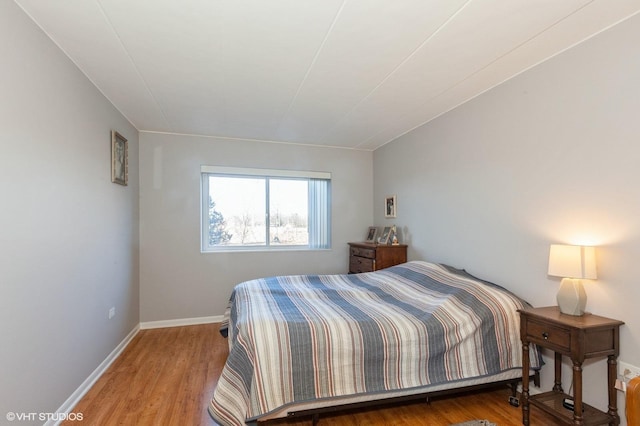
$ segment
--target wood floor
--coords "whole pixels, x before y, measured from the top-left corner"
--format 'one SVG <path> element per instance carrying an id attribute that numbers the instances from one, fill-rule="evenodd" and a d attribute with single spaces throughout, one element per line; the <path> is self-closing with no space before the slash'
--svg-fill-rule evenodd
<path id="1" fill-rule="evenodd" d="M 147 330 L 140 331 L 119 357 L 88 392 L 74 409 L 73 413 L 82 413 L 83 425 L 165 425 L 216 426 L 206 410 L 228 354 L 227 341 L 217 332 L 218 324 L 201 325 Z M 501 426 L 521 425 L 521 409 L 513 407 L 506 402 L 511 392 L 507 388 L 436 399 L 430 401 L 383 408 L 349 411 L 334 415 L 324 415 L 320 417 L 319 426 L 338 425 L 389 425 L 412 426 L 416 425 L 443 426 L 475 419 L 486 419 Z M 309 426 L 311 422 L 309 418 L 285 419 L 266 423 L 270 426 Z M 553 419 L 534 409 L 531 413 L 531 425 L 554 425 Z M 65 426 L 77 426 L 77 422 L 64 422 Z"/>

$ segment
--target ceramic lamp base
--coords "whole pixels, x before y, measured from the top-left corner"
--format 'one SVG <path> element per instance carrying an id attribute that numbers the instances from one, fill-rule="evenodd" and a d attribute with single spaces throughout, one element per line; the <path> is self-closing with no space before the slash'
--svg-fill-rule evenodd
<path id="1" fill-rule="evenodd" d="M 561 313 L 576 316 L 582 316 L 585 312 L 587 297 L 584 288 L 580 279 L 564 278 L 561 283 L 560 288 L 557 294 L 557 302 Z"/>

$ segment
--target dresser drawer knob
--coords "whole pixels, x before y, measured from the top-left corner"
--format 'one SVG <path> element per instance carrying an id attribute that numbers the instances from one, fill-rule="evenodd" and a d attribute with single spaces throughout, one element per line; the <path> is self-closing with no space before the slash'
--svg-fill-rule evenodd
<path id="1" fill-rule="evenodd" d="M 543 331 L 542 336 L 545 340 L 548 340 L 549 335 L 548 332 L 544 332 Z"/>

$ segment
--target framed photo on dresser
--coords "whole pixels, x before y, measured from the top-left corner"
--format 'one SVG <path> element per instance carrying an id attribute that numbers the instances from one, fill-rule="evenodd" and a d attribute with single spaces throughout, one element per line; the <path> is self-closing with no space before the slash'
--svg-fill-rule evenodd
<path id="1" fill-rule="evenodd" d="M 388 226 L 389 227 L 384 227 L 383 230 L 382 234 L 378 240 L 378 244 L 388 244 L 391 235 L 391 231 L 392 227 Z"/>
<path id="2" fill-rule="evenodd" d="M 375 243 L 378 231 L 378 228 L 373 226 L 372 226 L 368 228 L 368 230 L 365 242 L 371 243 Z"/>

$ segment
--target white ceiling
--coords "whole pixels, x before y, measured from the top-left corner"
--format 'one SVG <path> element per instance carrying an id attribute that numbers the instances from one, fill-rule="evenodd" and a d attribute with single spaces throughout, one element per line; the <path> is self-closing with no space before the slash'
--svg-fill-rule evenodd
<path id="1" fill-rule="evenodd" d="M 368 149 L 375 149 L 532 66 L 640 11 L 640 0 L 199 0 L 15 0 L 139 131 L 163 132 Z"/>

